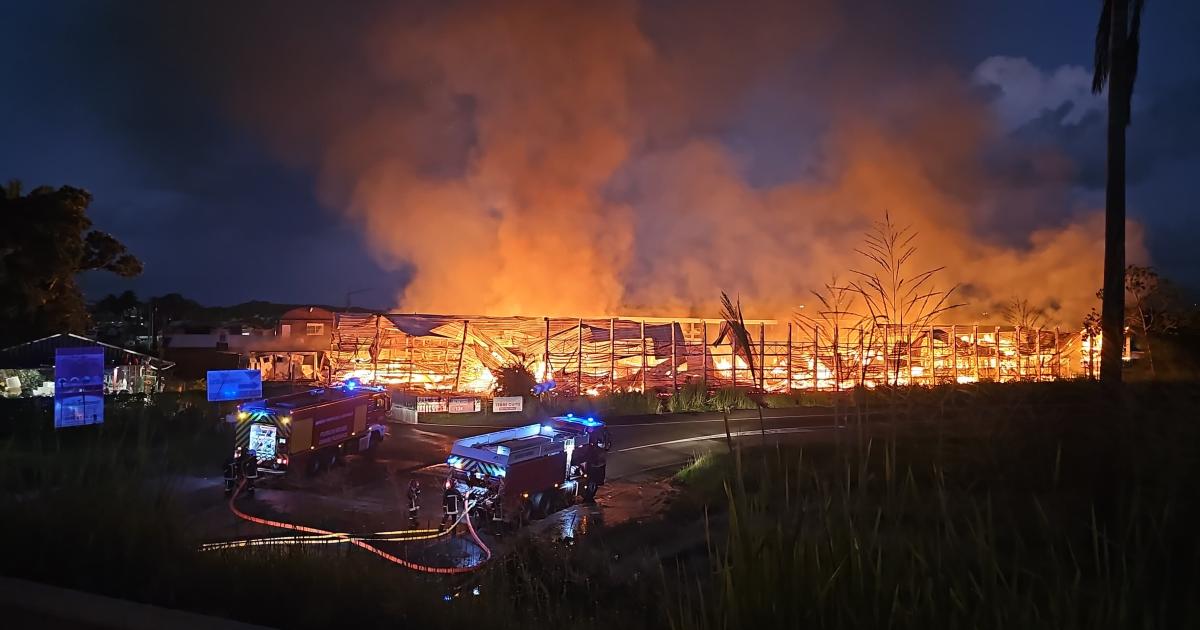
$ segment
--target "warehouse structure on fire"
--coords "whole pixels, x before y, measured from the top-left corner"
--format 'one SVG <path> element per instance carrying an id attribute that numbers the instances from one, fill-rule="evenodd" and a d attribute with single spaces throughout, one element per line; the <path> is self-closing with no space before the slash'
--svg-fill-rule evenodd
<path id="1" fill-rule="evenodd" d="M 553 380 L 559 393 L 592 395 L 612 391 L 672 390 L 696 382 L 710 389 L 728 386 L 748 387 L 774 392 L 847 389 L 858 386 L 959 383 L 982 381 L 1030 381 L 1085 377 L 1097 373 L 1100 341 L 1078 331 L 978 325 L 882 325 L 837 330 L 769 320 L 748 320 L 744 323 L 752 339 L 749 348 L 737 348 L 723 320 L 690 318 L 555 318 L 343 313 L 332 313 L 328 350 L 311 352 L 314 370 L 304 372 L 320 382 L 349 378 L 416 391 L 478 393 L 491 392 L 496 369 L 515 363 L 526 365 L 540 381 Z M 250 352 L 250 365 L 262 365 L 265 355 L 279 351 Z M 263 374 L 267 380 L 295 379 L 295 372 Z"/>

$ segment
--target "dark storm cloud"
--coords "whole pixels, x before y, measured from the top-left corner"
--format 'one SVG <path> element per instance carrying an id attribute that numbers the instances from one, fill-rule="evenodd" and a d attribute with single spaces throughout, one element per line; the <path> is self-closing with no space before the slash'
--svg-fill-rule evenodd
<path id="1" fill-rule="evenodd" d="M 566 239 L 555 248 L 579 248 L 600 266 L 645 271 L 664 259 L 658 240 L 643 237 L 647 225 L 681 238 L 697 237 L 732 202 L 780 226 L 802 214 L 804 246 L 781 242 L 763 249 L 767 257 L 833 250 L 881 208 L 903 206 L 936 224 L 976 232 L 1002 247 L 1030 248 L 1033 230 L 1067 227 L 1089 211 L 1103 171 L 1103 115 L 1050 107 L 997 134 L 984 114 L 995 93 L 972 93 L 962 79 L 977 63 L 1014 43 L 1048 74 L 1063 63 L 1086 63 L 1094 10 L 1046 9 L 1044 24 L 1078 25 L 1080 44 L 1035 46 L 1042 39 L 978 26 L 993 23 L 989 3 L 907 2 L 805 2 L 617 2 L 600 5 L 505 3 L 152 2 L 35 7 L 6 16 L 29 67 L 18 74 L 30 99 L 0 106 L 31 123 L 15 134 L 31 159 L 0 159 L 54 183 L 84 183 L 97 193 L 97 220 L 132 244 L 147 261 L 146 291 L 202 289 L 222 301 L 260 297 L 340 296 L 350 284 L 402 291 L 414 259 L 446 273 L 423 290 L 439 297 L 459 273 L 438 239 L 497 224 L 541 196 L 546 208 L 605 205 L 594 216 L 617 233 L 611 251 L 592 252 L 589 234 Z M 1161 96 L 1149 64 L 1144 104 L 1130 132 L 1132 182 L 1156 181 L 1161 165 L 1195 158 L 1194 86 L 1171 98 Z M 691 257 L 701 250 L 692 246 L 665 252 L 688 274 L 777 288 L 775 277 L 744 278 Z M 588 131 L 616 139 L 607 152 L 570 148 Z M 499 110 L 519 101 L 497 85 L 526 91 L 528 119 Z M 570 181 L 548 192 L 534 185 L 548 166 Z M 399 200 L 445 207 L 414 218 Z M 692 199 L 696 168 L 706 174 L 709 194 Z M 463 252 L 486 253 L 499 232 L 488 228 L 484 245 L 464 246 Z M 500 140 L 524 142 L 530 153 L 502 154 Z M 519 235 L 547 229 L 543 220 L 512 224 Z M 496 189 L 477 199 L 481 163 Z M 631 233 L 609 214 L 635 212 Z M 534 251 L 547 243 L 521 241 L 505 250 Z M 625 284 L 658 300 L 665 291 Z M 672 220 L 671 212 L 689 212 L 689 222 Z M 257 270 L 257 278 L 238 277 L 241 268 Z M 686 301 L 708 295 L 695 286 Z M 597 81 L 574 76 L 581 66 Z M 527 128 L 507 138 L 497 131 Z"/>
<path id="2" fill-rule="evenodd" d="M 360 234 L 345 219 L 316 203 L 310 176 L 267 154 L 253 136 L 230 124 L 207 68 L 196 67 L 185 46 L 196 33 L 192 19 L 236 19 L 237 6 L 207 7 L 187 16 L 174 14 L 167 3 L 82 4 L 23 7 L 6 15 L 8 77 L 23 88 L 18 99 L 7 97 L 0 102 L 5 121 L 0 124 L 8 151 L 0 159 L 3 177 L 23 177 L 29 185 L 82 185 L 95 193 L 92 215 L 99 226 L 118 235 L 146 264 L 146 273 L 133 284 L 143 293 L 183 292 L 210 303 L 258 299 L 340 302 L 346 286 L 387 288 L 379 294 L 359 297 L 384 307 L 392 288 L 406 276 L 385 272 L 363 252 Z M 130 282 L 96 273 L 84 281 L 93 296 L 130 287 Z M 216 49 L 228 48 L 220 41 L 208 41 Z"/>
<path id="3" fill-rule="evenodd" d="M 1025 183 L 1045 177 L 1046 172 L 1039 160 L 1052 152 L 1059 152 L 1068 157 L 1073 166 L 1068 174 L 1081 187 L 1100 190 L 1105 184 L 1105 154 L 1106 114 L 1101 111 L 1090 111 L 1077 122 L 1066 122 L 1072 111 L 1071 103 L 1065 103 L 1056 109 L 1046 111 L 1013 132 L 1014 145 L 1001 147 L 1006 153 L 998 157 L 997 165 L 1007 171 L 1015 183 Z M 1200 121 L 1195 114 L 1200 108 L 1200 81 L 1176 86 L 1166 91 L 1137 96 L 1132 124 L 1128 131 L 1128 181 L 1132 187 L 1149 178 L 1167 163 L 1195 160 L 1200 154 Z"/>

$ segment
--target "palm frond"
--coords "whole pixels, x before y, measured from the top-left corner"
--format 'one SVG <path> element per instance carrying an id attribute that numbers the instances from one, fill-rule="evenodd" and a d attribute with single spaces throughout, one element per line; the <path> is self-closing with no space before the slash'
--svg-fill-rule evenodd
<path id="1" fill-rule="evenodd" d="M 1093 93 L 1098 94 L 1102 93 L 1108 80 L 1110 72 L 1111 48 L 1110 50 L 1112 25 L 1111 20 L 1111 3 L 1115 0 L 1104 0 L 1097 29 L 1094 53 L 1094 73 L 1092 89 Z"/>
<path id="2" fill-rule="evenodd" d="M 722 317 L 730 334 L 735 342 L 735 356 L 738 349 L 742 350 L 752 377 L 754 377 L 755 369 L 752 341 L 744 323 L 740 302 L 740 298 L 735 302 L 723 291 L 721 295 L 722 305 Z M 736 371 L 736 359 L 732 368 Z"/>

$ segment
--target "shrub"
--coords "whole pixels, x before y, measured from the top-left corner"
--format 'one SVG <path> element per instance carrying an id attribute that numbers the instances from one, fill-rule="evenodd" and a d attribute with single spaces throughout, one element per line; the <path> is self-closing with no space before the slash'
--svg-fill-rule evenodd
<path id="1" fill-rule="evenodd" d="M 528 396 L 533 390 L 537 382 L 531 371 L 524 365 L 520 363 L 511 363 L 500 368 L 495 374 L 495 383 L 493 389 L 494 394 L 498 396 Z"/>
<path id="2" fill-rule="evenodd" d="M 672 394 L 667 404 L 668 410 L 673 413 L 682 412 L 695 412 L 712 410 L 712 403 L 706 389 L 702 383 L 690 382 Z"/>

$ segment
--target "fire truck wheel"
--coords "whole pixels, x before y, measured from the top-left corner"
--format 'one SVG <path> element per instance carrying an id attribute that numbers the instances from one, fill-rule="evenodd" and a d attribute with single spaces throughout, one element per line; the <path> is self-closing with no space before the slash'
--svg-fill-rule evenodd
<path id="1" fill-rule="evenodd" d="M 308 476 L 314 476 L 318 474 L 322 466 L 321 459 L 317 453 L 309 457 L 305 467 L 305 471 Z"/>
<path id="2" fill-rule="evenodd" d="M 589 480 L 585 486 L 582 496 L 585 503 L 593 503 L 598 489 L 598 485 L 596 482 Z"/>
<path id="3" fill-rule="evenodd" d="M 548 492 L 542 492 L 532 496 L 532 503 L 531 516 L 536 519 L 541 519 L 547 517 L 552 511 L 552 493 Z"/>

